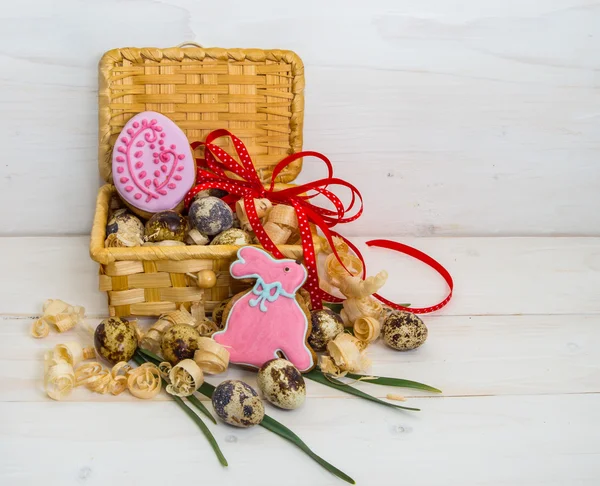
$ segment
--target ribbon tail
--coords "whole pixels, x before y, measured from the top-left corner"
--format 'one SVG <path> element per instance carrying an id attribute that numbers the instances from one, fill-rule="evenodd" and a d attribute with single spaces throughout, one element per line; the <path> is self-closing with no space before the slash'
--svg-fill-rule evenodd
<path id="1" fill-rule="evenodd" d="M 436 311 L 448 304 L 452 297 L 454 288 L 454 282 L 449 272 L 441 264 L 431 257 L 417 249 L 401 243 L 383 239 L 367 241 L 367 246 L 389 249 L 408 255 L 426 264 L 438 272 L 445 280 L 449 288 L 449 292 L 445 299 L 433 306 L 420 308 L 405 307 L 397 304 L 377 294 L 373 294 L 377 299 L 394 309 L 407 311 L 416 314 L 423 314 Z"/>
<path id="2" fill-rule="evenodd" d="M 207 188 L 222 188 L 230 194 L 226 200 L 231 206 L 242 196 L 247 216 L 257 238 L 264 248 L 278 258 L 284 258 L 282 252 L 273 242 L 263 227 L 257 214 L 254 202 L 254 198 L 267 197 L 274 203 L 293 205 L 298 219 L 304 259 L 308 275 L 304 287 L 310 292 L 313 309 L 322 309 L 322 300 L 340 303 L 340 299 L 322 290 L 319 285 L 315 251 L 309 223 L 315 224 L 322 232 L 333 253 L 342 266 L 347 270 L 333 243 L 332 236 L 338 236 L 352 249 L 363 265 L 363 280 L 366 275 L 366 265 L 359 249 L 346 239 L 332 230 L 335 225 L 355 221 L 363 212 L 363 199 L 358 189 L 346 181 L 333 177 L 333 166 L 327 157 L 316 152 L 305 152 L 289 155 L 277 164 L 272 174 L 270 188 L 266 191 L 245 147 L 241 140 L 225 129 L 218 129 L 208 134 L 205 142 L 192 142 L 193 149 L 204 147 L 204 160 L 198 170 L 198 184 L 186 194 L 185 203 L 187 208 L 195 194 Z M 453 281 L 448 271 L 439 263 L 421 251 L 403 244 L 387 240 L 371 240 L 366 245 L 394 250 L 411 256 L 435 269 L 446 281 L 450 289 L 446 298 L 435 306 L 420 308 L 407 308 L 390 301 L 377 294 L 373 296 L 394 309 L 406 310 L 416 313 L 426 313 L 440 309 L 448 303 L 453 293 Z M 292 188 L 275 191 L 275 182 L 279 173 L 300 157 L 315 157 L 325 163 L 328 171 L 326 178 Z M 213 142 L 220 137 L 225 137 L 231 141 L 241 163 L 236 160 Z M 351 203 L 345 206 L 335 194 L 329 190 L 329 186 L 341 186 L 351 191 Z M 323 196 L 335 206 L 334 210 L 307 202 L 318 195 Z M 249 302 L 254 307 L 260 304 L 260 310 L 266 312 L 267 295 L 254 293 L 259 296 Z M 356 215 L 347 216 L 357 205 Z M 228 171 L 239 177 L 229 177 Z"/>
<path id="3" fill-rule="evenodd" d="M 261 312 L 267 312 L 267 307 L 265 303 L 265 300 L 267 299 L 262 299 L 260 303 L 260 308 Z"/>

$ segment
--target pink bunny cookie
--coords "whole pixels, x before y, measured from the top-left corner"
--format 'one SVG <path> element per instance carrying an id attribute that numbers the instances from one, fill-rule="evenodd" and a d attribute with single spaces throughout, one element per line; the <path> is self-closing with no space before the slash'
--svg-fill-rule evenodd
<path id="1" fill-rule="evenodd" d="M 230 273 L 236 279 L 257 278 L 254 288 L 235 302 L 229 314 L 224 330 L 213 334 L 214 340 L 227 348 L 230 353 L 230 362 L 238 364 L 242 364 L 258 368 L 268 361 L 277 357 L 279 351 L 303 373 L 315 367 L 315 354 L 306 342 L 310 331 L 308 320 L 295 298 L 295 294 L 307 278 L 307 272 L 303 265 L 291 259 L 276 260 L 263 250 L 253 247 L 243 247 L 238 252 L 238 259 L 230 266 Z"/>

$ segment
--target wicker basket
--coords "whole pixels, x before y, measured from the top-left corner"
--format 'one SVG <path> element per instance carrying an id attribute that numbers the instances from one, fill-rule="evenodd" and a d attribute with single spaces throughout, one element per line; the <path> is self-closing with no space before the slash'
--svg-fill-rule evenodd
<path id="1" fill-rule="evenodd" d="M 100 291 L 107 291 L 110 316 L 156 316 L 195 302 L 203 302 L 207 311 L 240 289 L 241 283 L 230 278 L 229 267 L 238 249 L 237 245 L 105 248 L 106 226 L 115 189 L 112 185 L 111 160 L 112 147 L 123 126 L 133 115 L 146 110 L 158 111 L 173 120 L 186 134 L 190 141 L 203 140 L 210 131 L 226 127 L 244 141 L 262 180 L 269 182 L 273 168 L 285 155 L 302 150 L 304 76 L 302 62 L 294 52 L 277 50 L 202 48 L 181 46 L 167 49 L 149 48 L 127 48 L 111 50 L 104 55 L 99 66 L 99 171 L 107 183 L 99 192 L 91 237 L 90 256 L 100 264 Z M 204 290 L 197 287 L 195 280 L 185 274 L 211 268 L 217 275 L 216 287 Z M 282 184 L 292 181 L 302 169 L 300 159 L 279 175 L 277 181 Z M 297 245 L 285 245 L 280 247 L 283 254 L 291 258 L 300 258 L 303 249 Z M 228 144 L 224 141 L 221 146 L 228 150 Z"/>

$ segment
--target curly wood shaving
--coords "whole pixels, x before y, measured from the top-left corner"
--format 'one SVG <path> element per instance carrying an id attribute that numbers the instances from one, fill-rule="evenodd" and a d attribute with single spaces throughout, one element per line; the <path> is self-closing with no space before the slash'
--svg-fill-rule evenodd
<path id="1" fill-rule="evenodd" d="M 85 310 L 82 306 L 72 306 L 62 300 L 56 299 L 48 299 L 43 305 L 43 311 L 44 313 L 40 319 L 44 321 L 48 325 L 54 325 L 59 332 L 64 332 L 72 328 L 83 321 Z"/>
<path id="2" fill-rule="evenodd" d="M 211 240 L 205 235 L 201 233 L 201 232 L 194 228 L 189 231 L 184 240 L 185 243 L 189 245 L 207 245 Z"/>
<path id="3" fill-rule="evenodd" d="M 145 363 L 140 366 L 127 372 L 127 386 L 131 394 L 136 397 L 142 399 L 149 399 L 154 397 L 161 391 L 162 385 L 162 378 L 158 368 L 153 363 Z"/>
<path id="4" fill-rule="evenodd" d="M 115 379 L 122 376 L 126 376 L 131 370 L 132 369 L 130 365 L 126 362 L 125 361 L 121 361 L 112 367 L 111 372 L 111 376 Z"/>
<path id="5" fill-rule="evenodd" d="M 361 371 L 370 366 L 370 361 L 364 354 L 365 344 L 355 337 L 346 333 L 342 333 L 327 344 L 327 349 L 336 366 L 341 370 L 351 372 Z"/>
<path id="6" fill-rule="evenodd" d="M 213 335 L 218 329 L 217 325 L 211 320 L 207 318 L 203 318 L 196 327 L 196 329 L 200 335 L 204 337 L 209 337 Z"/>
<path id="7" fill-rule="evenodd" d="M 265 231 L 274 244 L 278 245 L 281 244 L 285 244 L 291 236 L 292 232 L 290 229 L 276 224 L 268 220 L 263 226 Z"/>
<path id="8" fill-rule="evenodd" d="M 59 299 L 47 299 L 43 304 L 43 310 L 44 314 L 50 316 L 58 314 L 66 311 L 69 306 L 69 304 Z"/>
<path id="9" fill-rule="evenodd" d="M 299 225 L 297 216 L 294 207 L 288 205 L 280 204 L 272 208 L 268 214 L 267 220 L 263 225 L 264 230 L 275 244 L 282 244 L 289 243 L 297 237 Z"/>
<path id="10" fill-rule="evenodd" d="M 109 390 L 112 395 L 118 395 L 128 389 L 128 384 L 126 376 L 118 376 L 113 379 L 109 386 Z"/>
<path id="11" fill-rule="evenodd" d="M 240 227 L 246 231 L 253 231 L 253 230 L 246 212 L 244 199 L 242 198 L 236 202 L 235 208 L 236 214 L 240 223 Z M 255 206 L 257 215 L 260 218 L 264 218 L 268 215 L 272 208 L 272 202 L 265 198 L 263 199 L 254 199 Z"/>
<path id="12" fill-rule="evenodd" d="M 78 365 L 82 361 L 95 358 L 95 349 L 90 347 L 83 348 L 78 342 L 67 342 L 67 343 L 55 345 L 54 352 L 55 359 L 61 359 L 74 366 Z"/>
<path id="13" fill-rule="evenodd" d="M 151 328 L 145 333 L 140 342 L 140 346 L 154 353 L 159 353 L 160 349 L 162 334 L 160 331 Z"/>
<path id="14" fill-rule="evenodd" d="M 110 373 L 112 378 L 112 382 L 109 386 L 109 390 L 113 395 L 117 395 L 123 392 L 128 388 L 127 379 L 127 373 L 131 370 L 131 366 L 126 362 L 122 361 L 114 365 Z"/>
<path id="15" fill-rule="evenodd" d="M 369 277 L 364 280 L 359 277 L 361 276 L 347 276 L 341 279 L 339 286 L 339 290 L 347 297 L 358 298 L 362 298 L 370 296 L 380 290 L 386 282 L 388 277 L 387 271 L 383 270 L 376 275 Z"/>
<path id="16" fill-rule="evenodd" d="M 54 352 L 52 351 L 45 354 L 45 367 L 44 384 L 46 392 L 50 398 L 57 400 L 61 400 L 69 394 L 75 385 L 75 376 L 72 365 L 62 359 L 57 359 Z"/>
<path id="17" fill-rule="evenodd" d="M 361 317 L 357 319 L 354 324 L 354 335 L 359 339 L 367 343 L 370 343 L 374 341 L 379 337 L 381 330 L 381 326 L 380 321 L 372 317 L 366 317 Z"/>
<path id="18" fill-rule="evenodd" d="M 333 246 L 338 253 L 339 254 L 349 254 L 350 250 L 349 246 L 345 243 L 343 239 L 337 236 L 333 236 L 332 239 L 334 245 Z M 324 253 L 329 254 L 333 253 L 332 249 L 328 242 L 326 238 L 321 237 L 322 246 Z"/>
<path id="19" fill-rule="evenodd" d="M 59 314 L 55 316 L 55 325 L 59 333 L 60 332 L 65 332 L 73 328 L 77 323 L 77 319 L 71 314 Z"/>
<path id="20" fill-rule="evenodd" d="M 105 241 L 105 247 L 108 248 L 131 247 L 142 246 L 144 240 L 135 232 L 125 232 L 121 233 L 117 232 L 118 233 L 113 233 L 108 236 Z"/>
<path id="21" fill-rule="evenodd" d="M 106 369 L 98 362 L 92 362 L 79 366 L 75 372 L 75 382 L 76 386 L 84 386 L 94 392 L 102 394 L 110 393 L 114 395 L 118 395 L 127 389 L 127 377 L 120 372 L 126 373 L 132 368 L 125 362 L 118 362 L 110 371 Z"/>
<path id="22" fill-rule="evenodd" d="M 76 378 L 75 386 L 80 386 L 85 385 L 90 377 L 95 376 L 102 372 L 104 368 L 100 363 L 96 362 L 89 362 L 91 363 L 86 363 L 78 367 L 75 373 L 75 380 Z"/>
<path id="23" fill-rule="evenodd" d="M 167 393 L 177 396 L 182 397 L 190 396 L 192 394 L 201 386 L 204 381 L 203 373 L 199 366 L 192 359 L 184 359 L 172 368 L 169 373 L 170 384 L 166 388 Z"/>
<path id="24" fill-rule="evenodd" d="M 297 229 L 299 225 L 298 219 L 294 207 L 292 206 L 282 204 L 278 204 L 270 210 L 267 220 L 271 223 L 275 224 L 279 226 L 289 228 L 290 230 Z"/>
<path id="25" fill-rule="evenodd" d="M 204 302 L 196 301 L 191 303 L 190 309 L 190 313 L 193 319 L 196 324 L 200 323 L 201 321 L 205 319 L 205 309 Z"/>
<path id="26" fill-rule="evenodd" d="M 182 305 L 179 310 L 170 312 L 161 317 L 169 321 L 174 325 L 179 324 L 183 324 L 193 326 L 197 325 L 192 315 Z"/>
<path id="27" fill-rule="evenodd" d="M 334 253 L 328 255 L 325 261 L 324 267 L 330 281 L 334 286 L 339 287 L 342 280 L 349 276 L 349 271 L 352 276 L 357 276 L 361 274 L 363 270 L 363 265 L 359 258 L 353 255 L 346 253 L 342 253 L 338 254 L 344 265 L 344 267 L 337 258 Z"/>
<path id="28" fill-rule="evenodd" d="M 92 363 L 87 363 L 80 366 L 76 369 L 75 374 L 76 386 L 84 386 L 94 392 L 105 394 L 109 392 L 109 386 L 112 381 L 112 377 L 109 371 L 103 368 L 101 364 L 97 362 L 90 362 Z"/>
<path id="29" fill-rule="evenodd" d="M 336 365 L 334 361 L 330 356 L 322 355 L 320 358 L 319 366 L 322 372 L 327 375 L 330 375 L 337 378 L 342 377 L 346 375 L 347 371 L 343 371 Z"/>
<path id="30" fill-rule="evenodd" d="M 352 327 L 357 319 L 361 317 L 372 317 L 378 319 L 381 317 L 383 309 L 382 304 L 371 297 L 366 297 L 364 298 L 348 298 L 343 303 L 343 308 L 340 314 L 346 327 Z"/>
<path id="31" fill-rule="evenodd" d="M 227 349 L 212 339 L 202 336 L 198 342 L 198 350 L 195 351 L 194 358 L 195 362 L 203 372 L 210 374 L 216 374 L 223 373 L 228 367 L 230 355 Z"/>
<path id="32" fill-rule="evenodd" d="M 31 335 L 35 338 L 44 338 L 49 334 L 50 328 L 47 322 L 41 318 L 35 320 L 32 326 Z"/>
<path id="33" fill-rule="evenodd" d="M 168 362 L 163 362 L 159 363 L 158 368 L 162 377 L 167 379 L 172 368 L 172 365 Z"/>
<path id="34" fill-rule="evenodd" d="M 191 314 L 182 306 L 180 310 L 174 311 L 161 315 L 158 319 L 143 336 L 139 341 L 141 346 L 155 353 L 159 353 L 163 333 L 167 331 L 171 327 L 176 324 L 185 324 L 193 326 L 197 324 Z"/>

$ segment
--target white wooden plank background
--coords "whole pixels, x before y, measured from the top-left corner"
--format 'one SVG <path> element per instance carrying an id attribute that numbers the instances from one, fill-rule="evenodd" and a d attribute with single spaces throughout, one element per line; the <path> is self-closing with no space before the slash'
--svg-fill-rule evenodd
<path id="1" fill-rule="evenodd" d="M 371 347 L 372 372 L 422 381 L 443 388 L 443 397 L 408 390 L 409 404 L 422 408 L 420 413 L 404 413 L 369 404 L 309 381 L 306 406 L 290 413 L 267 406 L 267 412 L 288 425 L 322 455 L 355 478 L 359 484 L 463 485 L 597 485 L 600 478 L 600 440 L 597 432 L 600 421 L 599 287 L 600 238 L 494 238 L 413 238 L 405 241 L 431 253 L 447 265 L 458 283 L 456 298 L 446 311 L 423 317 L 431 332 L 426 345 L 411 353 L 396 353 L 379 343 Z M 87 306 L 93 317 L 87 321 L 93 327 L 103 313 L 103 299 L 95 289 L 96 267 L 86 258 L 87 238 L 81 237 L 57 238 L 0 238 L 0 254 L 6 255 L 2 289 L 0 349 L 0 484 L 25 485 L 42 482 L 52 485 L 100 484 L 173 484 L 201 478 L 206 484 L 335 485 L 343 484 L 276 437 L 262 429 L 240 430 L 223 425 L 210 426 L 232 466 L 224 471 L 195 427 L 164 395 L 149 403 L 127 396 L 105 397 L 77 389 L 67 401 L 58 403 L 45 398 L 42 385 L 43 351 L 72 337 L 84 343 L 91 338 L 85 329 L 36 341 L 27 334 L 44 298 L 54 296 Z M 380 250 L 368 254 L 372 269 L 393 268 L 394 284 L 385 288 L 396 297 L 411 296 L 425 304 L 443 294 L 443 285 L 435 286 L 435 275 Z M 231 369 L 224 376 L 209 378 L 214 384 L 225 378 L 242 378 L 254 385 L 255 378 L 251 372 Z M 381 398 L 394 389 L 363 384 L 359 387 Z M 282 480 L 281 471 L 294 470 Z"/>
<path id="2" fill-rule="evenodd" d="M 96 63 L 103 52 L 116 46 L 171 46 L 190 39 L 207 45 L 295 49 L 305 62 L 307 78 L 305 148 L 325 152 L 334 162 L 337 175 L 357 184 L 365 197 L 365 216 L 342 230 L 364 249 L 372 273 L 385 267 L 391 274 L 385 295 L 422 306 L 443 298 L 445 285 L 434 272 L 406 258 L 364 247 L 365 235 L 393 235 L 439 259 L 451 272 L 456 282 L 456 297 L 440 314 L 424 317 L 431 333 L 425 346 L 411 353 L 396 353 L 379 343 L 371 349 L 372 372 L 422 381 L 444 389 L 443 398 L 410 391 L 408 403 L 423 408 L 417 415 L 371 405 L 310 381 L 306 406 L 289 414 L 269 407 L 267 412 L 291 427 L 319 453 L 363 484 L 595 486 L 600 483 L 600 353 L 600 238 L 599 192 L 600 106 L 600 2 L 588 0 L 457 0 L 306 1 L 294 4 L 271 1 L 141 0 L 20 0 L 0 8 L 0 185 L 2 278 L 0 282 L 0 485 L 171 484 L 198 481 L 208 484 L 343 484 L 285 442 L 262 429 L 238 430 L 222 424 L 210 426 L 232 466 L 222 469 L 196 427 L 164 396 L 146 403 L 127 396 L 105 397 L 78 390 L 63 404 L 46 399 L 41 384 L 43 351 L 67 337 L 55 335 L 39 342 L 28 337 L 29 326 L 46 298 L 55 297 L 86 306 L 92 326 L 106 313 L 106 299 L 97 289 L 97 266 L 88 258 L 87 235 L 89 231 L 98 179 L 96 168 Z M 251 372 L 230 369 L 225 376 L 256 382 Z M 362 389 L 383 398 L 392 389 L 363 384 Z M 300 182 L 320 176 L 320 171 L 307 163 Z M 71 336 L 89 340 L 84 329 Z M 533 238 L 506 238 L 497 236 L 553 236 Z"/>
<path id="3" fill-rule="evenodd" d="M 588 0 L 447 1 L 443 0 L 304 1 L 296 4 L 264 0 L 250 2 L 181 0 L 123 2 L 114 0 L 61 1 L 23 0 L 6 4 L 0 11 L 0 118 L 2 235 L 84 234 L 89 231 L 98 179 L 96 168 L 96 63 L 103 52 L 117 46 L 170 46 L 189 39 L 213 46 L 283 47 L 296 50 L 305 60 L 307 81 L 305 147 L 324 152 L 333 159 L 338 175 L 359 185 L 365 196 L 366 215 L 345 230 L 348 235 L 600 235 L 598 204 L 600 128 L 600 94 L 597 75 L 600 64 L 600 3 Z M 320 171 L 307 165 L 302 181 L 316 177 Z"/>

